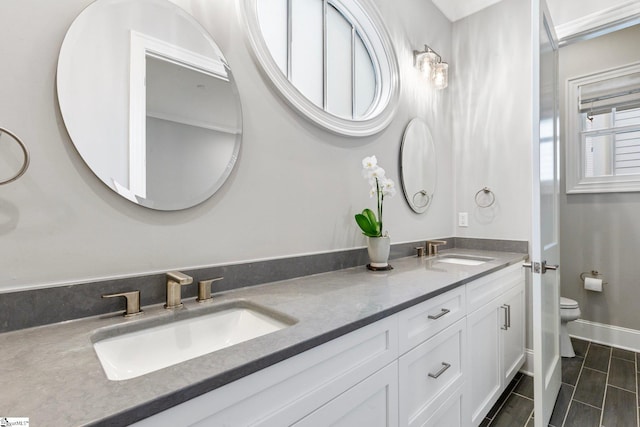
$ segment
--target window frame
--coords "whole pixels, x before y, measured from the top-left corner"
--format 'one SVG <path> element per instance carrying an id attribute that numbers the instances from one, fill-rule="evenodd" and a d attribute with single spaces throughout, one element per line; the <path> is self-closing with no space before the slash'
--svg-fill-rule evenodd
<path id="1" fill-rule="evenodd" d="M 369 111 L 363 118 L 351 119 L 337 116 L 319 107 L 297 90 L 272 57 L 261 32 L 257 10 L 257 0 L 241 0 L 240 12 L 247 26 L 246 36 L 253 56 L 260 65 L 261 70 L 276 89 L 296 112 L 317 125 L 336 134 L 355 137 L 369 136 L 378 133 L 387 127 L 395 115 L 398 105 L 400 89 L 399 76 L 399 67 L 394 47 L 382 20 L 377 10 L 370 0 L 331 0 L 331 2 L 341 14 L 357 28 L 379 75 L 380 88 L 376 88 L 376 97 Z"/>
<path id="2" fill-rule="evenodd" d="M 566 194 L 625 192 L 640 192 L 640 174 L 630 175 L 620 175 L 585 177 L 585 154 L 583 148 L 581 120 L 581 114 L 578 107 L 580 90 L 581 86 L 624 76 L 628 74 L 640 72 L 640 62 L 634 63 L 568 79 L 567 84 L 565 111 L 566 124 Z M 610 128 L 613 134 L 617 133 L 615 128 Z"/>

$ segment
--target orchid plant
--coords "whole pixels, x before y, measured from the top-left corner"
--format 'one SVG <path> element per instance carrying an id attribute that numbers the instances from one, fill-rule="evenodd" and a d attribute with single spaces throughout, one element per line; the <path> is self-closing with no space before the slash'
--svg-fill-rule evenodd
<path id="1" fill-rule="evenodd" d="M 378 165 L 375 155 L 373 156 L 364 158 L 362 162 L 363 168 L 362 173 L 364 178 L 371 184 L 370 197 L 376 197 L 377 203 L 377 215 L 370 209 L 365 209 L 359 214 L 355 214 L 355 220 L 365 236 L 372 237 L 383 237 L 383 204 L 385 196 L 392 197 L 396 192 L 395 185 L 393 181 L 385 176 L 385 170 Z"/>

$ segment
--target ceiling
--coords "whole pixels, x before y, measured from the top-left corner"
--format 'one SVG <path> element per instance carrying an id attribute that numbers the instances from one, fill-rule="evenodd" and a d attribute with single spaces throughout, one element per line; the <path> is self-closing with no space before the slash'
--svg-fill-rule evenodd
<path id="1" fill-rule="evenodd" d="M 613 8 L 622 8 L 630 3 L 637 3 L 637 0 L 546 0 L 553 19 L 556 25 L 565 23 L 581 19 L 588 15 L 598 14 Z M 501 1 L 502 0 L 431 0 L 451 22 L 456 21 Z"/>
<path id="2" fill-rule="evenodd" d="M 640 23 L 640 1 L 636 0 L 546 0 L 552 20 L 554 21 L 556 32 L 561 42 L 581 38 L 586 34 L 595 34 L 604 31 L 611 31 Z M 431 0 L 450 21 L 454 22 L 497 3 L 502 0 Z"/>
<path id="3" fill-rule="evenodd" d="M 431 0 L 449 20 L 453 22 L 479 11 L 502 0 Z"/>

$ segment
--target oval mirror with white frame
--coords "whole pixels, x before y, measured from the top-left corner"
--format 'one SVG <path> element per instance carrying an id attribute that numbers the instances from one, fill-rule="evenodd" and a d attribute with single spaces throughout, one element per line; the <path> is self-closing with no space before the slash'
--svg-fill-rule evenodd
<path id="1" fill-rule="evenodd" d="M 375 134 L 387 126 L 395 114 L 399 96 L 399 68 L 391 40 L 373 3 L 369 0 L 240 0 L 247 28 L 247 37 L 253 53 L 263 72 L 288 103 L 299 113 L 317 125 L 337 134 L 360 137 Z"/>
<path id="2" fill-rule="evenodd" d="M 437 165 L 434 141 L 428 126 L 421 118 L 415 118 L 410 121 L 405 130 L 401 146 L 400 165 L 400 173 L 404 195 L 411 209 L 417 213 L 424 213 L 431 203 L 436 189 Z"/>
<path id="3" fill-rule="evenodd" d="M 213 195 L 229 176 L 238 156 L 242 133 L 242 117 L 239 96 L 231 71 L 221 51 L 206 30 L 188 13 L 168 0 L 97 0 L 81 12 L 67 32 L 60 51 L 57 74 L 57 84 L 59 103 L 66 128 L 77 150 L 90 169 L 109 187 L 123 197 L 139 205 L 158 210 L 180 210 L 199 204 Z"/>

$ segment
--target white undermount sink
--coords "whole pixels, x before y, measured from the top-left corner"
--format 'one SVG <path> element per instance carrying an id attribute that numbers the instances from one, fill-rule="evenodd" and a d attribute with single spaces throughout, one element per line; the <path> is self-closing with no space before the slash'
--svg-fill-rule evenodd
<path id="1" fill-rule="evenodd" d="M 452 254 L 448 254 L 444 255 L 440 255 L 434 262 L 441 263 L 457 264 L 460 265 L 475 266 L 480 265 L 493 260 L 493 258 L 487 257 L 466 255 Z"/>
<path id="2" fill-rule="evenodd" d="M 202 314 L 188 312 L 176 313 L 176 318 L 152 319 L 141 319 L 135 324 L 126 324 L 119 328 L 96 331 L 92 338 L 94 348 L 103 367 L 108 379 L 116 381 L 130 379 L 170 366 L 280 330 L 294 324 L 295 320 L 281 313 L 243 301 L 239 301 L 209 310 Z"/>

